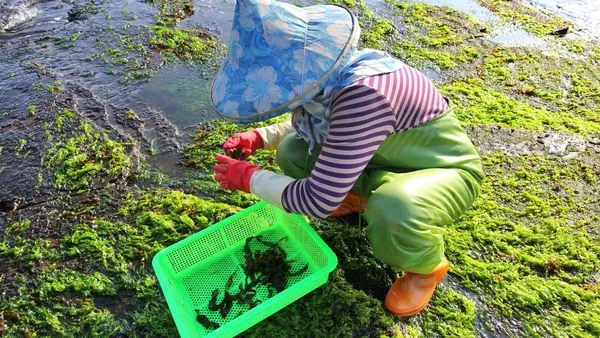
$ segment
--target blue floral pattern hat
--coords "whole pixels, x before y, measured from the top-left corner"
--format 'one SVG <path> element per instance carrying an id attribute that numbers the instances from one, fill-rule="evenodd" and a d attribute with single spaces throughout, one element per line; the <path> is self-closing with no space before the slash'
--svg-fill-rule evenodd
<path id="1" fill-rule="evenodd" d="M 349 59 L 356 47 L 360 33 L 360 29 L 356 18 L 347 8 L 335 5 L 321 5 L 306 7 L 300 7 L 272 0 L 237 0 L 227 58 L 216 77 L 212 89 L 212 101 L 220 114 L 234 121 L 244 123 L 259 121 L 279 115 L 308 101 L 321 90 L 337 80 L 337 76 Z"/>

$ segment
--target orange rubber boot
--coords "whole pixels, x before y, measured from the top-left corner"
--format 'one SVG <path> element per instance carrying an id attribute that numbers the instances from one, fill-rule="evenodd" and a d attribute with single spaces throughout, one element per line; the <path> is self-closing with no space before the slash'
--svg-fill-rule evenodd
<path id="1" fill-rule="evenodd" d="M 397 316 L 403 317 L 414 315 L 420 312 L 429 302 L 437 285 L 444 279 L 449 267 L 449 263 L 445 258 L 441 263 L 437 265 L 431 273 L 427 274 L 420 274 L 408 272 L 396 280 L 388 292 L 385 299 L 385 307 L 391 312 Z"/>
<path id="2" fill-rule="evenodd" d="M 351 192 L 345 197 L 345 198 L 340 205 L 329 217 L 339 217 L 354 213 L 361 212 L 361 213 L 365 211 L 367 202 L 367 197 L 362 197 Z"/>

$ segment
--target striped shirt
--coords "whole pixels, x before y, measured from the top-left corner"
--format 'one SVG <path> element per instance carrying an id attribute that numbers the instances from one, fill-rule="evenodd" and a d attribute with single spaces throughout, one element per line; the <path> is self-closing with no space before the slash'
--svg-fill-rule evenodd
<path id="1" fill-rule="evenodd" d="M 411 67 L 405 66 L 394 72 L 373 76 L 360 80 L 339 91 L 333 99 L 329 129 L 327 137 L 313 169 L 307 178 L 293 181 L 284 189 L 282 203 L 287 210 L 313 216 L 324 218 L 330 215 L 341 203 L 384 140 L 391 135 L 415 127 L 432 119 L 446 110 L 448 105 L 431 81 L 424 74 Z"/>

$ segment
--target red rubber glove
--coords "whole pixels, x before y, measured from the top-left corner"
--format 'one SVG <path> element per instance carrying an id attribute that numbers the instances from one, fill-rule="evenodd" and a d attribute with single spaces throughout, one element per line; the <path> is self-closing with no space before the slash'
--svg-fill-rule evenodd
<path id="1" fill-rule="evenodd" d="M 235 154 L 234 148 L 235 150 L 236 148 L 242 158 L 246 158 L 254 152 L 255 150 L 264 148 L 264 143 L 259 133 L 255 130 L 251 130 L 246 132 L 235 134 L 228 139 L 223 145 L 223 147 L 227 155 L 231 156 Z"/>
<path id="2" fill-rule="evenodd" d="M 250 180 L 253 173 L 261 169 L 260 167 L 247 161 L 236 160 L 224 155 L 219 155 L 215 156 L 218 163 L 214 167 L 216 174 L 215 179 L 219 181 L 222 188 L 229 190 L 241 190 L 250 193 Z"/>

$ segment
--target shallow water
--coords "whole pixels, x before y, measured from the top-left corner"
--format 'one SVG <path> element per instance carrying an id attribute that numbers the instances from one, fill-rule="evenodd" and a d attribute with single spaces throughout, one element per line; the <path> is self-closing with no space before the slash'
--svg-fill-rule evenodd
<path id="1" fill-rule="evenodd" d="M 183 20 L 180 25 L 182 27 L 189 27 L 195 25 L 199 25 L 218 35 L 222 41 L 228 41 L 230 32 L 231 24 L 233 17 L 233 13 L 235 6 L 235 0 L 211 0 L 199 1 L 194 1 L 195 11 L 193 15 Z"/>
<path id="2" fill-rule="evenodd" d="M 0 32 L 6 31 L 11 29 L 18 25 L 28 21 L 34 18 L 38 13 L 37 9 L 29 6 L 29 1 L 0 1 Z"/>
<path id="3" fill-rule="evenodd" d="M 135 93 L 135 97 L 148 105 L 159 109 L 165 116 L 170 121 L 179 126 L 187 126 L 195 124 L 201 121 L 216 117 L 210 98 L 211 83 L 207 78 L 200 76 L 194 72 L 190 72 L 190 68 L 179 63 L 164 65 L 159 72 L 145 84 Z"/>
<path id="4" fill-rule="evenodd" d="M 592 36 L 596 38 L 600 38 L 600 2 L 597 0 L 526 0 L 530 4 L 554 14 L 565 18 L 576 24 L 577 28 L 581 30 L 585 35 Z"/>

